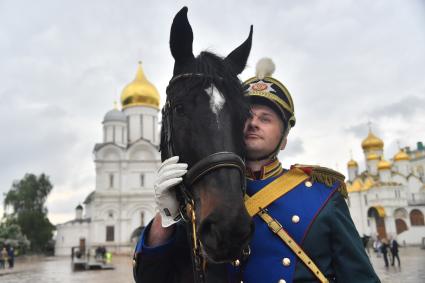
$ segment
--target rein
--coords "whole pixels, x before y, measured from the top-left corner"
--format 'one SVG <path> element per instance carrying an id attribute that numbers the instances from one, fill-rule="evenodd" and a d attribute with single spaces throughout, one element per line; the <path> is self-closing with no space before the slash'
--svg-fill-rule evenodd
<path id="1" fill-rule="evenodd" d="M 242 188 L 242 192 L 244 195 L 246 190 L 245 175 L 245 164 L 241 157 L 232 152 L 223 151 L 214 153 L 203 158 L 190 167 L 183 180 L 178 186 L 180 194 L 177 195 L 180 203 L 180 217 L 187 222 L 188 228 L 188 238 L 191 245 L 193 270 L 195 282 L 201 283 L 205 282 L 205 276 L 206 260 L 202 254 L 200 241 L 197 236 L 197 232 L 194 200 L 189 188 L 207 174 L 221 168 L 236 168 L 240 172 Z M 167 100 L 162 110 L 162 127 L 163 135 L 161 143 L 161 151 L 166 150 L 165 155 L 168 157 L 178 155 L 174 148 L 173 137 L 173 109 L 175 108 L 169 90 L 172 85 L 178 81 L 189 78 L 202 78 L 223 80 L 222 76 L 216 78 L 199 73 L 186 73 L 173 77 L 170 81 L 167 87 Z"/>

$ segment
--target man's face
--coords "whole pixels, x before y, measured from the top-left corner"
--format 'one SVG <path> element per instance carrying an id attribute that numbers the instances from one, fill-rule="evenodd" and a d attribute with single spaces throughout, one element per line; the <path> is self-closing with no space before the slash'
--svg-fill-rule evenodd
<path id="1" fill-rule="evenodd" d="M 257 159 L 266 156 L 274 151 L 280 141 L 283 130 L 283 123 L 276 112 L 271 109 L 271 108 L 264 105 L 256 104 L 251 106 L 252 117 L 246 121 L 244 132 L 244 138 L 249 159 Z"/>

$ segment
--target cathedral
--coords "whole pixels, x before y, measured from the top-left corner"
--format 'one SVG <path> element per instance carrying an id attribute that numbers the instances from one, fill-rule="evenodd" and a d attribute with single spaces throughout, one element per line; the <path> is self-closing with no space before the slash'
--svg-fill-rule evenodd
<path id="1" fill-rule="evenodd" d="M 410 245 L 425 244 L 425 225 L 424 221 L 425 207 L 425 149 L 422 142 L 418 142 L 416 150 L 409 147 L 402 148 L 388 161 L 384 156 L 384 142 L 370 131 L 368 135 L 361 144 L 364 154 L 366 168 L 360 173 L 358 163 L 352 159 L 347 163 L 348 175 L 347 188 L 349 193 L 348 204 L 352 218 L 360 235 L 366 235 L 381 239 L 395 237 L 400 244 L 406 244 Z"/>
<path id="2" fill-rule="evenodd" d="M 55 249 L 55 255 L 70 255 L 72 246 L 82 246 L 89 247 L 104 246 L 109 251 L 116 253 L 127 253 L 132 251 L 143 227 L 152 219 L 155 213 L 153 184 L 156 172 L 160 165 L 158 117 L 160 98 L 158 91 L 145 77 L 141 64 L 139 63 L 135 79 L 124 88 L 121 95 L 121 101 L 122 109 L 115 108 L 106 113 L 103 120 L 103 142 L 96 144 L 93 151 L 96 175 L 95 190 L 90 193 L 83 202 L 84 206 L 80 205 L 76 207 L 75 219 L 62 224 L 57 225 L 57 231 Z"/>

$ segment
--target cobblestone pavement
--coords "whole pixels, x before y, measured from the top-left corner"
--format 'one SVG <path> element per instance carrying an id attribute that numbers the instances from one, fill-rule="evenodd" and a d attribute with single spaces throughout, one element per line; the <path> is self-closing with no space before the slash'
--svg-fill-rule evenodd
<path id="1" fill-rule="evenodd" d="M 16 267 L 12 269 L 0 270 L 0 283 L 81 283 L 134 283 L 132 272 L 132 261 L 130 256 L 113 256 L 113 260 L 114 270 L 101 270 L 79 271 L 73 272 L 71 268 L 71 262 L 70 257 L 35 257 L 18 259 L 16 263 Z"/>
<path id="2" fill-rule="evenodd" d="M 31 283 L 35 282 L 52 283 L 80 283 L 85 282 L 94 283 L 98 282 L 119 283 L 133 283 L 132 275 L 131 256 L 114 256 L 113 260 L 114 270 L 72 272 L 69 257 L 31 258 L 25 260 L 21 259 L 18 260 L 15 268 L 11 270 L 0 270 L 0 283 Z M 400 248 L 401 267 L 393 266 L 385 267 L 383 258 L 372 252 L 370 258 L 376 272 L 383 283 L 425 283 L 425 250 L 418 247 L 409 247 L 407 248 Z"/>
<path id="3" fill-rule="evenodd" d="M 374 252 L 371 252 L 370 258 L 376 272 L 383 283 L 421 283 L 425 282 L 425 249 L 421 249 L 420 247 L 407 247 L 405 248 L 400 248 L 399 256 L 400 256 L 401 265 L 399 268 L 397 265 L 397 260 L 395 260 L 395 266 L 391 266 L 391 255 L 389 258 L 390 266 L 386 268 L 384 262 L 383 256 L 378 257 Z"/>

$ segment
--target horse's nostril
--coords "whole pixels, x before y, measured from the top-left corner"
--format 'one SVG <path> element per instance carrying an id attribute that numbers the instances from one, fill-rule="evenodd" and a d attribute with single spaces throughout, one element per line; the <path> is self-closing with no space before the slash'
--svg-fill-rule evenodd
<path id="1" fill-rule="evenodd" d="M 202 239 L 203 245 L 209 248 L 210 249 L 214 249 L 218 248 L 219 239 L 219 235 L 217 232 L 216 226 L 213 222 L 209 220 L 205 220 L 202 224 L 200 228 L 200 235 Z"/>

